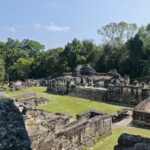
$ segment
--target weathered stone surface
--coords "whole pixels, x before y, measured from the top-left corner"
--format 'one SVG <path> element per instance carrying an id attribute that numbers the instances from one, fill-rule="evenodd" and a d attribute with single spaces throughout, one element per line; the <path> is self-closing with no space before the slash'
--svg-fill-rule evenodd
<path id="1" fill-rule="evenodd" d="M 13 97 L 16 103 L 16 104 L 19 108 L 19 109 L 23 111 L 24 109 L 29 108 L 34 108 L 40 104 L 44 104 L 48 102 L 48 99 L 47 99 L 43 97 L 39 97 L 35 94 L 37 93 L 23 93 L 25 94 L 17 95 Z"/>
<path id="2" fill-rule="evenodd" d="M 133 124 L 141 126 L 145 126 L 149 128 L 150 128 L 150 98 L 149 98 L 145 100 L 144 100 L 138 104 L 135 108 L 133 112 Z"/>
<path id="3" fill-rule="evenodd" d="M 32 149 L 30 147 L 31 145 L 30 140 L 28 136 L 28 134 L 25 127 L 24 121 L 22 115 L 19 110 L 15 105 L 13 101 L 13 100 L 6 98 L 2 98 L 4 99 L 0 99 L 0 150 L 28 150 Z"/>
<path id="4" fill-rule="evenodd" d="M 145 138 L 140 136 L 125 134 L 125 133 L 121 135 L 118 140 L 118 144 L 119 145 L 115 146 L 114 150 L 150 150 L 150 138 Z"/>
<path id="5" fill-rule="evenodd" d="M 32 142 L 32 148 L 36 150 L 48 150 L 52 149 L 63 150 L 80 150 L 85 147 L 91 146 L 96 139 L 101 138 L 107 136 L 111 134 L 111 116 L 107 115 L 108 114 L 98 112 L 94 110 L 90 110 L 83 113 L 78 114 L 76 120 L 74 120 L 69 116 L 59 113 L 54 114 L 50 112 L 42 110 L 30 109 L 28 109 L 25 114 L 26 118 L 26 125 L 30 138 Z"/>

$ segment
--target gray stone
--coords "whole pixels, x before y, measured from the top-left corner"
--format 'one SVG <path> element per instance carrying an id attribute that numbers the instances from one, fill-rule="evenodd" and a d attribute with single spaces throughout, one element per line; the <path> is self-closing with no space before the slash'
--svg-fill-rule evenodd
<path id="1" fill-rule="evenodd" d="M 150 150 L 150 138 L 146 138 L 139 136 L 127 134 L 126 135 L 125 133 L 121 135 L 118 140 L 118 145 L 114 147 L 114 150 Z"/>
<path id="2" fill-rule="evenodd" d="M 32 149 L 30 147 L 31 145 L 30 140 L 28 136 L 28 134 L 26 130 L 24 122 L 23 117 L 19 110 L 15 105 L 13 101 L 13 100 L 6 98 L 0 100 L 0 142 L 0 150 L 28 150 Z"/>

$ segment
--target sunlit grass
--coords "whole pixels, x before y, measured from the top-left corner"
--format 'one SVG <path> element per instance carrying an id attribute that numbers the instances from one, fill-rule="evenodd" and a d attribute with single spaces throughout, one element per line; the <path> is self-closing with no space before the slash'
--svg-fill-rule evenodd
<path id="1" fill-rule="evenodd" d="M 80 98 L 78 98 L 67 96 L 57 95 L 46 93 L 46 87 L 30 87 L 32 88 L 27 88 L 22 90 L 22 91 L 11 92 L 7 92 L 8 95 L 10 96 L 14 96 L 18 94 L 29 92 L 33 92 L 37 93 L 38 96 L 42 96 L 47 98 L 50 101 L 46 104 L 38 106 L 38 108 L 48 110 L 54 112 L 62 112 L 70 115 L 75 116 L 77 113 L 82 112 L 89 109 L 94 109 L 100 111 L 105 112 L 110 114 L 115 112 L 119 110 L 120 109 L 125 108 L 122 106 L 118 106 L 116 105 L 93 101 Z"/>
<path id="2" fill-rule="evenodd" d="M 140 135 L 145 137 L 149 137 L 150 139 L 150 130 L 146 129 L 139 128 L 135 127 L 116 127 L 115 129 L 114 127 L 112 134 L 99 142 L 94 146 L 90 149 L 93 150 L 113 150 L 114 146 L 117 144 L 119 136 L 123 133 L 127 133 L 136 135 Z"/>

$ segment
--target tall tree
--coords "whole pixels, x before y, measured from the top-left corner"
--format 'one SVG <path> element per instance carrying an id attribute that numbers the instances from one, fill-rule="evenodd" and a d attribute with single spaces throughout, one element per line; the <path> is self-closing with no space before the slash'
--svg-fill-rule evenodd
<path id="1" fill-rule="evenodd" d="M 23 40 L 20 44 L 21 49 L 26 50 L 28 53 L 29 57 L 32 57 L 37 55 L 44 50 L 45 46 L 36 41 L 31 40 L 27 39 Z"/>
<path id="2" fill-rule="evenodd" d="M 116 47 L 117 47 L 121 45 L 128 40 L 133 37 L 136 33 L 138 28 L 136 24 L 134 23 L 130 23 L 130 24 L 126 22 L 121 22 L 117 23 L 111 23 L 104 26 L 100 29 L 98 29 L 98 34 L 102 35 L 103 36 L 103 40 L 108 43 Z"/>

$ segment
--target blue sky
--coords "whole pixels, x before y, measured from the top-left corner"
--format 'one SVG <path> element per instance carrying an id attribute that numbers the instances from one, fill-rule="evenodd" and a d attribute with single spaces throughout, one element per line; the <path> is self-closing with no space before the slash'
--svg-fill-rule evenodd
<path id="1" fill-rule="evenodd" d="M 9 37 L 14 38 L 20 40 L 27 38 L 39 41 L 46 46 L 46 49 L 55 47 L 64 46 L 68 42 L 75 38 L 77 38 L 81 40 L 86 39 L 93 39 L 97 43 L 101 43 L 101 37 L 97 33 L 97 29 L 111 22 L 127 21 L 131 23 L 135 22 L 139 25 L 147 25 L 150 21 L 150 0 L 0 0 L 0 40 L 5 41 Z"/>

